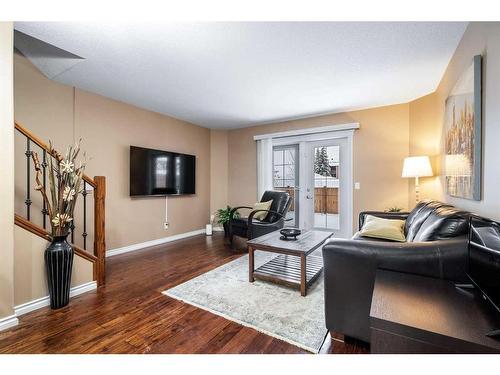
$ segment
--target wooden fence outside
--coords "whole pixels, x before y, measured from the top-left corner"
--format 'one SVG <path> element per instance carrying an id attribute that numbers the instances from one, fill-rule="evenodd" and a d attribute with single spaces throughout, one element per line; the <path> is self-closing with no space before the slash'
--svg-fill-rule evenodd
<path id="1" fill-rule="evenodd" d="M 315 192 L 314 207 L 315 213 L 319 213 L 338 214 L 338 188 L 320 187 L 322 188 L 315 188 Z"/>
<path id="2" fill-rule="evenodd" d="M 315 188 L 314 197 L 314 209 L 315 213 L 319 213 L 338 214 L 338 188 L 319 187 L 321 188 Z M 294 211 L 295 199 L 295 189 L 286 187 L 288 188 L 276 188 L 276 190 L 284 191 L 288 192 L 292 199 L 292 203 L 289 211 Z"/>

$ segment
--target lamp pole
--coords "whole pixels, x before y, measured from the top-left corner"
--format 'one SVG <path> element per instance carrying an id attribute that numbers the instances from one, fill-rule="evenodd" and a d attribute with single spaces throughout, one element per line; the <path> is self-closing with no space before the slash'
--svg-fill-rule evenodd
<path id="1" fill-rule="evenodd" d="M 419 178 L 417 175 L 415 178 L 415 194 L 416 202 L 418 205 L 419 201 Z"/>

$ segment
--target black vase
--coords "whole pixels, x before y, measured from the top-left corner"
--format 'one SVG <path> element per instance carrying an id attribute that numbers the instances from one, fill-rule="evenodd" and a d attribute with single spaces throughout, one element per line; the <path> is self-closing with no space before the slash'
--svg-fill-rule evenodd
<path id="1" fill-rule="evenodd" d="M 229 224 L 230 223 L 226 222 L 224 224 L 223 222 L 224 236 L 225 238 L 229 237 Z"/>
<path id="2" fill-rule="evenodd" d="M 73 260 L 74 252 L 72 247 L 67 241 L 67 235 L 54 237 L 51 243 L 47 248 L 44 255 L 47 274 L 49 294 L 50 296 L 50 305 L 52 309 L 58 309 L 64 307 L 69 303 L 69 299 L 72 271 Z"/>

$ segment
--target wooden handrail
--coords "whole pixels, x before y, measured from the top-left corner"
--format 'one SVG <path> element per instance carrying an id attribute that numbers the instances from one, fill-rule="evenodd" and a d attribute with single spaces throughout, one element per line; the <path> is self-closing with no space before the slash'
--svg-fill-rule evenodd
<path id="1" fill-rule="evenodd" d="M 51 151 L 49 147 L 41 140 L 24 127 L 17 122 L 15 122 L 15 129 L 17 130 L 36 144 L 41 148 L 45 150 L 50 154 L 55 157 L 55 155 L 50 153 L 52 152 Z M 94 180 L 86 175 L 84 173 L 83 178 L 83 179 L 94 188 L 96 188 L 96 184 Z"/>
<path id="2" fill-rule="evenodd" d="M 15 224 L 24 229 L 48 241 L 52 240 L 51 239 L 49 232 L 27 220 L 21 216 L 15 213 Z M 96 256 L 73 244 L 72 244 L 75 254 L 93 263 L 98 264 L 99 260 Z"/>

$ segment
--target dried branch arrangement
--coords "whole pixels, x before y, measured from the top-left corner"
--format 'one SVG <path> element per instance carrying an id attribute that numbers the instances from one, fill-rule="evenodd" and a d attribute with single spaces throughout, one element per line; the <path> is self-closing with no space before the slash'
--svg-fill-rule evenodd
<path id="1" fill-rule="evenodd" d="M 76 158 L 80 152 L 80 140 L 77 144 L 68 147 L 66 154 L 64 157 L 53 148 L 51 142 L 48 143 L 50 148 L 48 160 L 48 177 L 49 195 L 40 180 L 42 169 L 37 152 L 32 152 L 32 158 L 36 173 L 35 178 L 36 184 L 35 189 L 41 193 L 46 205 L 50 219 L 52 231 L 52 237 L 67 235 L 70 230 L 77 197 L 81 192 L 82 180 L 86 164 L 84 156 L 84 162 L 80 161 L 78 168 Z"/>

